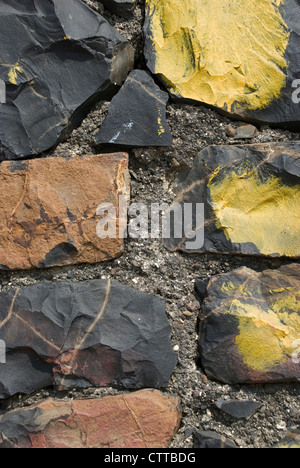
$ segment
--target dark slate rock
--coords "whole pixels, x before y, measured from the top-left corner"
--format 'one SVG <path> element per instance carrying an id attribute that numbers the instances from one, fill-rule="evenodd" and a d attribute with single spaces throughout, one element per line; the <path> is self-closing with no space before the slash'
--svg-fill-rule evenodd
<path id="1" fill-rule="evenodd" d="M 228 401 L 222 400 L 215 402 L 216 407 L 225 413 L 237 419 L 247 419 L 254 415 L 254 414 L 262 405 L 261 403 L 254 401 L 250 401 L 230 400 Z"/>
<path id="2" fill-rule="evenodd" d="M 173 140 L 166 118 L 166 106 L 168 99 L 168 94 L 160 90 L 149 73 L 141 70 L 134 70 L 129 76 L 119 92 L 113 99 L 110 105 L 108 115 L 96 137 L 97 145 L 131 147 L 168 146 L 172 146 Z"/>
<path id="3" fill-rule="evenodd" d="M 101 2 L 107 10 L 117 15 L 128 19 L 132 17 L 134 12 L 135 0 L 100 0 Z"/>
<path id="4" fill-rule="evenodd" d="M 238 448 L 235 443 L 225 437 L 220 435 L 217 433 L 210 431 L 195 431 L 194 436 L 194 443 L 193 447 L 197 449 L 236 449 Z"/>
<path id="5" fill-rule="evenodd" d="M 202 366 L 207 376 L 227 384 L 242 384 L 300 382 L 299 351 L 300 319 L 299 297 L 300 285 L 300 264 L 291 264 L 276 270 L 265 270 L 260 273 L 245 267 L 240 268 L 229 273 L 219 275 L 212 279 L 207 290 L 208 294 L 202 306 L 200 321 L 199 345 Z"/>
<path id="6" fill-rule="evenodd" d="M 84 282 L 71 282 L 65 281 L 56 283 L 42 282 L 25 288 L 0 293 L 0 338 L 6 345 L 6 364 L 0 364 L 0 399 L 19 393 L 29 393 L 52 384 L 61 388 L 98 386 L 114 386 L 120 388 L 155 388 L 166 387 L 176 364 L 177 359 L 170 342 L 170 327 L 166 318 L 164 301 L 154 296 L 145 294 L 115 282 L 100 280 Z"/>
<path id="7" fill-rule="evenodd" d="M 117 395 L 91 399 L 54 400 L 50 398 L 25 408 L 18 408 L 0 415 L 0 448 L 37 449 L 48 449 L 52 448 L 65 449 L 86 449 L 117 448 L 121 449 L 168 448 L 180 425 L 182 415 L 179 397 L 164 394 L 157 390 L 144 389 L 137 392 L 121 393 Z M 117 461 L 112 456 L 112 462 Z"/>
<path id="8" fill-rule="evenodd" d="M 203 252 L 230 254 L 258 255 L 274 257 L 300 258 L 299 214 L 300 192 L 300 141 L 234 146 L 212 146 L 201 151 L 194 161 L 194 166 L 184 182 L 178 187 L 178 195 L 168 213 L 174 211 L 177 216 L 170 216 L 170 236 L 164 240 L 164 244 L 170 251 L 181 250 L 188 253 Z M 182 211 L 186 218 L 185 204 L 193 205 L 194 213 L 190 221 L 182 223 Z M 205 219 L 195 215 L 196 209 L 203 203 Z"/>
<path id="9" fill-rule="evenodd" d="M 133 49 L 105 19 L 79 0 L 27 0 L 23 3 L 12 0 L 5 0 L 0 3 L 0 77 L 6 84 L 6 104 L 0 105 L 0 159 L 5 160 L 18 159 L 39 154 L 55 145 L 65 137 L 74 127 L 79 125 L 93 104 L 97 99 L 110 97 L 116 88 L 115 84 L 122 85 L 132 65 L 134 53 Z"/>
<path id="10" fill-rule="evenodd" d="M 299 131 L 300 119 L 299 92 L 298 81 L 300 77 L 300 39 L 299 0 L 286 0 L 282 2 L 259 2 L 249 11 L 238 5 L 236 9 L 228 8 L 227 1 L 219 0 L 208 6 L 204 2 L 185 0 L 160 0 L 146 0 L 146 12 L 144 29 L 145 41 L 145 55 L 148 67 L 164 84 L 174 99 L 188 102 L 192 100 L 213 106 L 223 114 L 247 121 L 285 127 L 295 131 Z M 209 20 L 213 13 L 214 21 Z"/>

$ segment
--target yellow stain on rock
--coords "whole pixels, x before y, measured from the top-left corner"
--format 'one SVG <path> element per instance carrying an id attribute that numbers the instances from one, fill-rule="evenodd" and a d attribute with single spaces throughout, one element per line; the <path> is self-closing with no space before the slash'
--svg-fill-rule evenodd
<path id="1" fill-rule="evenodd" d="M 216 218 L 216 224 L 218 228 L 223 230 L 227 239 L 235 243 L 254 243 L 263 255 L 278 254 L 282 256 L 295 257 L 300 255 L 299 215 L 300 197 L 300 185 L 290 186 L 284 185 L 281 179 L 272 175 L 265 177 L 259 176 L 253 168 L 249 167 L 241 170 L 231 171 L 222 178 L 222 170 L 215 171 L 208 184 L 213 208 Z"/>
<path id="2" fill-rule="evenodd" d="M 9 72 L 8 73 L 8 77 L 11 84 L 16 85 L 17 85 L 17 83 L 18 73 L 22 73 L 23 71 L 23 70 L 19 64 L 19 62 L 17 62 L 17 64 L 10 68 Z"/>
<path id="3" fill-rule="evenodd" d="M 252 110 L 264 108 L 280 95 L 286 83 L 286 70 L 288 66 L 284 56 L 289 42 L 290 33 L 279 9 L 284 0 L 245 0 L 241 1 L 223 0 L 146 0 L 148 14 L 151 19 L 151 30 L 155 61 L 155 73 L 160 74 L 171 91 L 176 95 L 199 101 L 231 111 L 245 108 Z"/>
<path id="4" fill-rule="evenodd" d="M 162 118 L 161 111 L 158 107 L 158 120 L 157 118 L 158 126 L 158 135 L 160 136 L 164 134 L 165 132 L 165 130 L 162 123 Z"/>
<path id="5" fill-rule="evenodd" d="M 239 333 L 236 338 L 235 342 L 239 350 L 243 357 L 244 364 L 255 371 L 262 372 L 267 372 L 276 366 L 284 363 L 295 351 L 294 344 L 300 335 L 300 303 L 299 298 L 300 290 L 291 296 L 284 295 L 281 299 L 275 299 L 273 303 L 265 308 L 250 303 L 242 300 L 237 299 L 233 300 L 228 311 L 225 313 L 235 316 L 239 322 Z"/>

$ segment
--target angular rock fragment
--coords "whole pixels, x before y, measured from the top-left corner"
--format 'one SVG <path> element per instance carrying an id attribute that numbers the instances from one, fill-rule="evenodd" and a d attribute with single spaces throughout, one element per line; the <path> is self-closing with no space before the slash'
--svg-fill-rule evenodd
<path id="1" fill-rule="evenodd" d="M 76 126 L 80 123 L 94 102 L 100 99 L 109 97 L 115 89 L 115 84 L 121 85 L 132 67 L 134 52 L 132 46 L 113 29 L 106 20 L 79 0 L 28 0 L 24 2 L 8 0 L 0 4 L 0 77 L 6 84 L 6 104 L 0 105 L 0 160 L 21 159 L 28 156 L 37 155 L 57 144 Z"/>
<path id="2" fill-rule="evenodd" d="M 256 127 L 252 125 L 248 124 L 249 125 L 240 125 L 237 130 L 236 134 L 234 137 L 234 139 L 238 140 L 239 139 L 246 139 L 244 140 L 255 138 L 258 134 L 259 133 Z"/>
<path id="3" fill-rule="evenodd" d="M 199 101 L 215 107 L 221 111 L 234 116 L 252 121 L 287 126 L 292 129 L 299 129 L 300 111 L 297 88 L 300 69 L 299 49 L 300 43 L 299 3 L 294 0 L 270 0 L 235 2 L 233 8 L 231 0 L 172 0 L 146 0 L 145 43 L 145 53 L 149 69 L 159 77 L 172 95 L 176 98 Z"/>
<path id="4" fill-rule="evenodd" d="M 236 419 L 248 419 L 263 405 L 260 403 L 255 401 L 239 400 L 220 400 L 215 403 L 216 407 L 225 413 L 231 416 Z"/>
<path id="5" fill-rule="evenodd" d="M 300 430 L 298 429 L 293 429 L 289 430 L 285 438 L 277 444 L 274 448 L 281 449 L 299 449 L 300 447 Z"/>
<path id="6" fill-rule="evenodd" d="M 19 393 L 30 393 L 43 387 L 54 385 L 64 389 L 75 387 L 79 388 L 110 386 L 125 388 L 160 388 L 167 387 L 170 376 L 174 369 L 177 359 L 170 342 L 170 327 L 166 318 L 164 301 L 154 296 L 145 294 L 110 280 L 96 280 L 84 282 L 74 282 L 64 281 L 56 283 L 43 282 L 30 286 L 0 293 L 0 339 L 6 343 L 6 364 L 0 364 L 0 399 Z"/>
<path id="7" fill-rule="evenodd" d="M 0 416 L 0 448 L 124 448 L 167 448 L 179 427 L 181 416 L 179 399 L 170 395 L 164 395 L 158 391 L 143 390 L 134 393 L 87 400 L 57 401 L 50 399 L 36 405 L 27 408 L 15 410 Z"/>
<path id="8" fill-rule="evenodd" d="M 276 270 L 265 270 L 261 274 L 247 268 L 241 268 L 227 274 L 223 274 L 213 278 L 208 287 L 208 296 L 205 300 L 202 309 L 200 329 L 200 349 L 202 366 L 209 377 L 229 384 L 248 383 L 265 383 L 296 382 L 300 380 L 299 354 L 300 318 L 300 264 L 291 264 Z"/>
<path id="9" fill-rule="evenodd" d="M 116 238 L 100 239 L 97 233 L 97 226 L 100 221 L 97 209 L 102 204 L 111 203 L 122 220 L 123 214 L 119 212 L 119 196 L 123 195 L 129 201 L 129 192 L 128 154 L 123 153 L 76 157 L 70 159 L 56 158 L 38 159 L 20 162 L 3 162 L 0 166 L 0 191 L 2 195 L 0 203 L 0 269 L 26 269 L 34 267 L 40 268 L 88 262 L 93 263 L 119 257 L 123 252 L 124 246 L 123 231 L 116 229 Z M 127 214 L 124 213 L 124 229 L 127 223 Z"/>
<path id="10" fill-rule="evenodd" d="M 280 257 L 300 258 L 300 235 L 299 216 L 300 194 L 300 141 L 294 142 L 261 144 L 240 146 L 214 146 L 204 149 L 196 158 L 191 172 L 179 188 L 179 193 L 171 210 L 181 214 L 171 219 L 171 236 L 163 242 L 169 250 L 182 250 L 188 252 L 214 252 L 230 254 L 257 255 Z M 205 216 L 205 224 L 201 217 L 188 219 L 189 212 L 183 204 L 191 204 L 195 208 L 204 204 Z M 196 241 L 204 229 L 204 241 L 202 246 L 192 238 L 196 235 Z M 182 223 L 182 211 L 187 219 Z"/>
<path id="11" fill-rule="evenodd" d="M 132 17 L 134 12 L 135 0 L 100 0 L 101 2 L 107 10 L 117 15 L 128 19 Z"/>
<path id="12" fill-rule="evenodd" d="M 194 436 L 194 443 L 193 447 L 197 449 L 217 449 L 215 448 L 222 449 L 237 449 L 238 447 L 232 441 L 221 435 L 217 433 L 210 431 L 195 431 Z"/>
<path id="13" fill-rule="evenodd" d="M 172 146 L 173 140 L 166 118 L 166 106 L 168 99 L 168 94 L 160 90 L 149 73 L 141 70 L 135 70 L 129 76 L 119 92 L 113 99 L 110 105 L 108 116 L 102 125 L 99 132 L 96 137 L 97 144 L 106 146 L 110 145 L 126 147 Z"/>

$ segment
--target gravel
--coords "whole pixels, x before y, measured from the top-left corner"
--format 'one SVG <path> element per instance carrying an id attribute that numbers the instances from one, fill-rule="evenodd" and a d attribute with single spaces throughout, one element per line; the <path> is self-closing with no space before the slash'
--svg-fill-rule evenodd
<path id="1" fill-rule="evenodd" d="M 246 265 L 258 271 L 278 267 L 288 261 L 258 258 L 232 257 L 217 255 L 190 255 L 167 252 L 159 240 L 147 239 L 127 239 L 124 256 L 108 263 L 22 272 L 0 272 L 0 290 L 5 290 L 18 286 L 26 286 L 45 279 L 52 281 L 70 279 L 82 281 L 100 278 L 111 278 L 145 292 L 155 294 L 166 300 L 168 318 L 173 329 L 172 340 L 179 362 L 166 391 L 181 396 L 183 416 L 181 428 L 171 444 L 173 448 L 192 448 L 193 440 L 190 429 L 212 430 L 232 440 L 241 448 L 256 448 L 271 447 L 283 438 L 288 428 L 294 428 L 300 425 L 300 384 L 229 386 L 208 380 L 201 369 L 197 345 L 200 304 L 195 296 L 194 287 L 196 281 Z M 130 151 L 131 196 L 133 201 L 148 204 L 156 202 L 170 204 L 175 196 L 177 182 L 186 176 L 198 152 L 209 145 L 234 144 L 245 144 L 245 141 L 234 140 L 231 127 L 237 128 L 237 123 L 233 122 L 204 106 L 178 103 L 169 103 L 166 115 L 174 137 L 173 148 L 161 149 L 147 148 Z M 100 151 L 94 145 L 94 137 L 107 114 L 109 102 L 99 102 L 90 113 L 79 128 L 73 131 L 68 140 L 43 156 L 61 156 L 68 157 L 80 154 L 95 154 Z M 109 388 L 101 389 L 75 390 L 59 393 L 50 388 L 28 396 L 17 396 L 4 402 L 0 406 L 2 411 L 35 403 L 48 396 L 59 397 L 65 399 L 98 397 L 117 394 L 118 390 Z M 142 27 L 143 19 L 143 8 L 138 1 L 134 19 L 125 21 L 105 12 L 106 17 L 136 49 L 136 68 L 144 68 Z M 240 421 L 226 415 L 214 406 L 215 400 L 256 400 L 263 405 L 251 419 Z M 300 139 L 300 135 L 281 130 L 265 127 L 259 130 L 259 135 L 248 142 L 254 143 L 277 141 L 286 141 Z M 87 4 L 101 13 L 103 9 L 99 1 L 83 0 Z"/>

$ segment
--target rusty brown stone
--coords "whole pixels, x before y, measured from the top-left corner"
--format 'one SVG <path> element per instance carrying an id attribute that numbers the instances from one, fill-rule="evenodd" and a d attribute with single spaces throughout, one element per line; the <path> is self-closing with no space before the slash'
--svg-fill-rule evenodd
<path id="1" fill-rule="evenodd" d="M 118 199 L 121 194 L 129 198 L 128 154 L 122 153 L 76 157 L 70 159 L 58 158 L 35 159 L 22 162 L 3 162 L 0 167 L 0 269 L 27 269 L 35 267 L 40 268 L 82 263 L 95 263 L 121 256 L 124 247 L 122 238 L 112 239 L 101 239 L 97 236 L 96 227 L 100 219 L 97 215 L 97 207 L 103 203 L 112 203 L 115 207 L 118 216 Z"/>
<path id="2" fill-rule="evenodd" d="M 39 404 L 23 409 L 18 409 L 0 416 L 0 448 L 7 448 L 148 448 L 167 448 L 179 427 L 181 419 L 181 411 L 178 397 L 163 394 L 159 391 L 143 390 L 135 393 L 110 396 L 99 399 L 67 401 L 60 402 L 49 399 Z"/>

